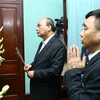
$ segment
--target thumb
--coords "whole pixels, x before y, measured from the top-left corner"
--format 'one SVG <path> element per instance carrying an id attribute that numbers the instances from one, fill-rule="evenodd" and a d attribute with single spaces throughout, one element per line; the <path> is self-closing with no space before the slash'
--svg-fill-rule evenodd
<path id="1" fill-rule="evenodd" d="M 82 63 L 83 67 L 85 67 L 86 61 L 86 56 L 84 54 L 82 58 Z"/>

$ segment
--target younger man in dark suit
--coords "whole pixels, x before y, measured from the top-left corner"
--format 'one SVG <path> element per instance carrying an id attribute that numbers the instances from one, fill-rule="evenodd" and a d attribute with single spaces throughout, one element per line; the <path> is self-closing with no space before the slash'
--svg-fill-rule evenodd
<path id="1" fill-rule="evenodd" d="M 69 99 L 72 100 L 100 100 L 100 9 L 99 9 L 92 11 L 87 14 L 85 18 L 86 18 L 85 22 L 83 23 L 83 27 L 82 31 L 80 35 L 81 37 L 81 41 L 83 48 L 87 49 L 92 53 L 88 55 L 89 59 L 89 61 L 87 65 L 85 65 L 86 61 L 86 56 L 83 56 L 82 61 L 81 59 L 78 47 L 74 45 L 73 45 L 69 48 L 67 57 L 68 61 L 67 60 L 69 70 L 65 72 L 64 81 L 66 85 L 68 91 Z"/>
<path id="2" fill-rule="evenodd" d="M 34 60 L 31 64 L 26 64 L 24 67 L 25 72 L 26 70 L 27 75 L 30 79 L 30 92 L 34 100 L 60 100 L 61 84 L 61 79 L 60 81 L 61 75 L 61 74 L 63 67 L 66 55 L 66 49 L 62 42 L 56 37 L 55 33 L 55 29 L 53 20 L 49 18 L 43 18 L 38 22 L 36 31 L 37 31 L 38 36 L 42 38 L 43 40 L 40 44 L 38 49 Z"/>

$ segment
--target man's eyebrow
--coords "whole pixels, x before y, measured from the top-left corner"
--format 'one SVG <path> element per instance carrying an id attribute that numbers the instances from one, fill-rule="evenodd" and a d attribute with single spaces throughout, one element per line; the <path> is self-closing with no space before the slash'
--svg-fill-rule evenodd
<path id="1" fill-rule="evenodd" d="M 38 26 L 40 26 L 39 22 L 37 25 Z"/>
<path id="2" fill-rule="evenodd" d="M 83 22 L 82 26 L 86 27 L 88 26 L 84 23 Z"/>

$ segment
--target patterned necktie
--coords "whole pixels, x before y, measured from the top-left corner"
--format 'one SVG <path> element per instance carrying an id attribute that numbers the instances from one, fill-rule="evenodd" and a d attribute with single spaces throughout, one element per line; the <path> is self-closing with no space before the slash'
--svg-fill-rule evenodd
<path id="1" fill-rule="evenodd" d="M 45 46 L 45 42 L 43 40 L 42 45 L 39 52 L 39 54 L 44 47 Z"/>

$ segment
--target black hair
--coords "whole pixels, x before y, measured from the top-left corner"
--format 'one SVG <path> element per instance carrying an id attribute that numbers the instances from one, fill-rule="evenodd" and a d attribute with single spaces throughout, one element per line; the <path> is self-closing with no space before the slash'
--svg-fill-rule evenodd
<path id="1" fill-rule="evenodd" d="M 97 10 L 90 11 L 85 17 L 86 19 L 91 16 L 95 16 L 95 28 L 98 30 L 100 30 L 100 9 L 95 9 Z"/>
<path id="2" fill-rule="evenodd" d="M 51 29 L 54 33 L 55 31 L 55 29 L 54 22 L 51 18 L 47 18 L 46 25 L 49 26 L 50 24 L 51 27 Z"/>

